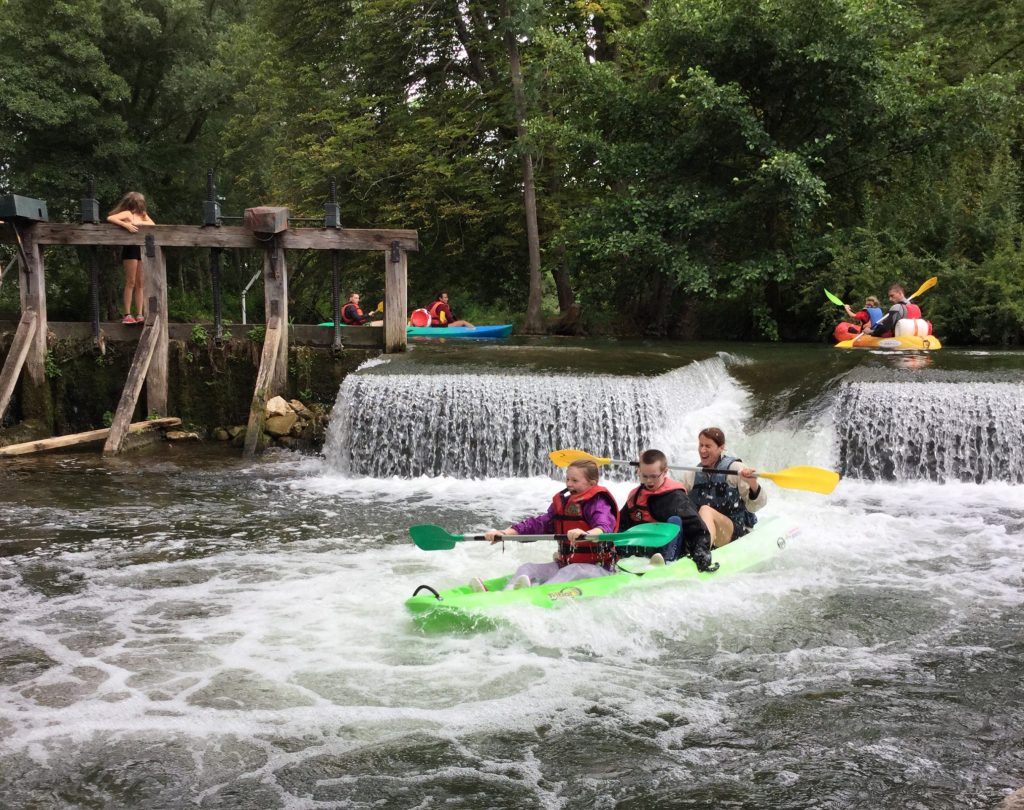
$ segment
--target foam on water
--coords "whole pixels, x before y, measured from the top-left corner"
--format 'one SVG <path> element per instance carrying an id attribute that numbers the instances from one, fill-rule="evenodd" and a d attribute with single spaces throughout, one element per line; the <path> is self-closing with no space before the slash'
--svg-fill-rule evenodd
<path id="1" fill-rule="evenodd" d="M 684 794 L 707 806 L 730 801 L 765 806 L 856 805 L 858 790 L 892 799 L 896 779 L 922 793 L 976 761 L 977 737 L 963 743 L 984 712 L 969 702 L 998 700 L 1006 645 L 998 629 L 1020 615 L 1024 517 L 1019 488 L 1005 483 L 885 483 L 845 478 L 830 498 L 771 485 L 766 511 L 798 523 L 802 533 L 764 568 L 691 587 L 668 584 L 550 610 L 511 608 L 497 630 L 467 635 L 424 635 L 415 628 L 402 603 L 421 582 L 442 588 L 548 557 L 553 544 L 462 542 L 449 552 L 421 552 L 407 538 L 410 523 L 429 522 L 470 534 L 544 510 L 560 472 L 478 480 L 454 475 L 354 477 L 318 460 L 280 457 L 257 467 L 220 473 L 217 490 L 193 470 L 166 468 L 156 480 L 117 478 L 102 485 L 124 494 L 124 502 L 66 509 L 57 487 L 44 503 L 18 502 L 4 529 L 21 538 L 40 515 L 63 540 L 0 558 L 4 627 L 0 656 L 0 789 L 25 804 L 62 786 L 74 801 L 146 806 L 344 807 L 381 802 L 395 806 L 609 806 L 641 796 L 655 802 Z M 768 469 L 803 463 L 826 466 L 834 435 L 831 410 L 802 423 L 779 422 L 744 436 L 750 394 L 729 379 L 725 357 L 700 367 L 706 383 L 679 397 L 697 376 L 641 382 L 645 398 L 662 399 L 649 436 L 681 463 L 693 462 L 696 430 L 712 422 L 725 428 L 732 451 Z M 972 791 L 1004 782 L 997 725 L 985 767 L 970 773 Z M 114 508 L 128 530 L 102 531 L 102 512 Z M 953 800 L 924 801 L 925 806 L 966 806 L 964 788 L 952 786 Z M 912 722 L 943 724 L 944 736 L 900 726 Z M 608 484 L 620 503 L 634 483 L 616 479 Z"/>

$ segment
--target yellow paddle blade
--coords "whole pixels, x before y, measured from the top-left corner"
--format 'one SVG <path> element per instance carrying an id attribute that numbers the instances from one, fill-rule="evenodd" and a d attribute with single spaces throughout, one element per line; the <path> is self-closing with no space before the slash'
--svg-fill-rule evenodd
<path id="1" fill-rule="evenodd" d="M 938 280 L 937 277 L 932 277 L 923 282 L 922 284 L 913 294 L 909 299 L 914 299 L 936 285 Z"/>
<path id="2" fill-rule="evenodd" d="M 599 465 L 603 465 L 611 463 L 612 459 L 598 457 L 578 449 L 562 449 L 549 452 L 549 457 L 555 465 L 561 468 L 567 468 L 572 462 L 582 460 L 589 460 Z"/>
<path id="3" fill-rule="evenodd" d="M 837 472 L 823 468 L 808 466 L 794 466 L 775 472 L 758 472 L 757 475 L 770 480 L 780 487 L 798 489 L 826 494 L 832 493 L 841 478 Z"/>

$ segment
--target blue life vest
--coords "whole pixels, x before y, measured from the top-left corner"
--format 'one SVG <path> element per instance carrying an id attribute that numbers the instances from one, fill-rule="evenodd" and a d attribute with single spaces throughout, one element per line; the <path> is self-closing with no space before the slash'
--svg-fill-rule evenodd
<path id="1" fill-rule="evenodd" d="M 865 307 L 865 310 L 869 316 L 870 322 L 870 326 L 873 327 L 884 317 L 884 313 L 880 307 Z"/>
<path id="2" fill-rule="evenodd" d="M 736 526 L 750 528 L 756 524 L 757 518 L 755 514 L 747 510 L 737 485 L 737 476 L 716 474 L 706 467 L 695 473 L 693 486 L 689 494 L 691 500 L 697 509 L 706 504 L 731 519 Z M 742 460 L 736 457 L 722 455 L 713 469 L 728 470 L 733 463 Z"/>

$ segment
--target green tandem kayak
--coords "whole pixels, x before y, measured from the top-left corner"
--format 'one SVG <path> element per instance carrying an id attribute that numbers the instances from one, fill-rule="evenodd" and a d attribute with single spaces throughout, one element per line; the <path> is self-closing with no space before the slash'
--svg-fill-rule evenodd
<path id="1" fill-rule="evenodd" d="M 798 531 L 793 525 L 777 516 L 761 519 L 748 535 L 713 552 L 713 560 L 720 565 L 716 572 L 698 572 L 692 560 L 684 558 L 663 567 L 650 567 L 634 557 L 622 564 L 637 573 L 624 572 L 607 576 L 512 590 L 502 590 L 510 575 L 484 581 L 488 592 L 474 592 L 468 584 L 439 592 L 422 585 L 405 603 L 416 624 L 426 631 L 444 631 L 494 628 L 500 621 L 501 610 L 510 606 L 529 604 L 550 609 L 566 602 L 607 596 L 620 591 L 676 582 L 698 583 L 751 569 L 780 553 Z"/>

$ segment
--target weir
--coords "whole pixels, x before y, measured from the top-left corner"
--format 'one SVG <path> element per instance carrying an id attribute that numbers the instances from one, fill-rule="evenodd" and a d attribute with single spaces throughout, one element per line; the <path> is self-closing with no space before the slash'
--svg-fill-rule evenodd
<path id="1" fill-rule="evenodd" d="M 873 480 L 915 480 L 1024 483 L 1024 400 L 1020 383 L 974 381 L 904 383 L 851 382 L 837 389 L 835 420 L 840 470 L 844 475 Z"/>
<path id="2" fill-rule="evenodd" d="M 340 387 L 324 451 L 329 466 L 339 472 L 376 477 L 449 476 L 460 478 L 550 475 L 554 470 L 547 453 L 558 448 L 577 447 L 619 458 L 634 458 L 646 447 L 657 446 L 677 458 L 692 452 L 697 432 L 710 417 L 709 406 L 718 417 L 742 409 L 748 395 L 728 373 L 724 360 L 712 357 L 656 377 L 596 375 L 540 374 L 506 369 L 492 373 L 391 373 L 388 365 L 348 376 Z M 631 479 L 634 471 L 604 469 L 605 476 Z"/>

